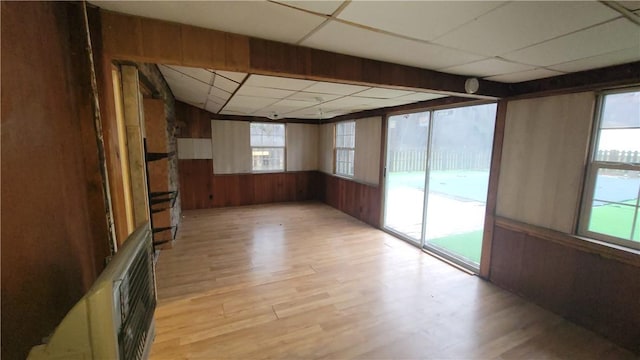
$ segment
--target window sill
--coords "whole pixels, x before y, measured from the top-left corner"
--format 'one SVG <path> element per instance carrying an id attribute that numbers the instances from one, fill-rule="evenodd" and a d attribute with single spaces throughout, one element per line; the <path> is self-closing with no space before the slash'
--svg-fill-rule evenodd
<path id="1" fill-rule="evenodd" d="M 502 217 L 496 216 L 495 225 L 508 230 L 516 231 L 564 245 L 575 249 L 619 261 L 634 266 L 640 267 L 640 251 L 594 239 L 576 235 L 564 233 L 528 224 Z"/>

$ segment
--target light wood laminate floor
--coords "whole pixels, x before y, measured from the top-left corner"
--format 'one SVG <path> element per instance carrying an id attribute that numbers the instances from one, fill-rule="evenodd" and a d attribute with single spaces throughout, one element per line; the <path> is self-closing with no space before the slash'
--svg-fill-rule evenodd
<path id="1" fill-rule="evenodd" d="M 384 359 L 434 358 L 443 359 L 478 358 L 568 358 L 572 359 L 635 358 L 632 354 L 621 349 L 606 340 L 519 297 L 448 265 L 391 236 L 321 203 L 290 203 L 232 208 L 185 211 L 178 238 L 173 249 L 161 252 L 157 266 L 158 306 L 156 313 L 156 336 L 151 355 L 151 359 L 214 359 L 227 358 L 250 359 L 272 358 L 289 359 L 312 358 L 343 359 L 347 358 Z"/>

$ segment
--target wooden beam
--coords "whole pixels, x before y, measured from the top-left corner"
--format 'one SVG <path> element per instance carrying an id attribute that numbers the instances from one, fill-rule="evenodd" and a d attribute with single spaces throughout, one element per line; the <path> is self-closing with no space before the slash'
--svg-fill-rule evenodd
<path id="1" fill-rule="evenodd" d="M 129 161 L 130 172 L 134 213 L 135 227 L 139 226 L 148 220 L 149 212 L 146 172 L 146 166 L 143 141 L 144 137 L 144 121 L 142 113 L 143 106 L 141 102 L 141 97 L 139 87 L 138 72 L 137 68 L 130 66 L 121 66 L 124 107 L 124 114 L 126 129 L 126 139 Z"/>
<path id="2" fill-rule="evenodd" d="M 498 103 L 493 142 L 492 156 L 488 188 L 488 197 L 485 210 L 485 220 L 483 236 L 479 276 L 485 279 L 489 279 L 490 275 L 491 254 L 494 228 L 495 224 L 495 214 L 497 203 L 497 198 L 504 134 L 506 120 L 507 100 L 500 100 Z"/>
<path id="3" fill-rule="evenodd" d="M 586 91 L 599 90 L 606 88 L 610 88 L 640 84 L 640 61 L 631 63 L 584 71 L 572 73 L 554 77 L 528 81 L 510 85 L 510 91 L 512 96 L 509 100 L 524 98 L 536 97 Z"/>
<path id="4" fill-rule="evenodd" d="M 282 76 L 312 80 L 416 90 L 427 90 L 448 95 L 459 95 L 479 99 L 495 99 L 509 95 L 507 85 L 481 79 L 478 94 L 466 94 L 464 84 L 467 77 L 408 66 L 395 64 L 277 42 L 165 21 L 134 16 L 101 10 L 105 53 L 113 59 L 149 62 L 209 68 L 220 70 L 248 72 L 257 74 Z"/>

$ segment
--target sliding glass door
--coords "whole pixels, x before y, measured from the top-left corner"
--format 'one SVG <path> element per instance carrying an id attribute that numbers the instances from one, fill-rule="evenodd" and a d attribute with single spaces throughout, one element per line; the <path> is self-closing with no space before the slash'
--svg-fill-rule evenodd
<path id="1" fill-rule="evenodd" d="M 388 124 L 384 227 L 410 241 L 473 270 L 477 270 L 480 262 L 481 249 L 496 109 L 496 104 L 488 104 L 389 117 Z"/>
<path id="2" fill-rule="evenodd" d="M 433 132 L 430 153 L 427 200 L 425 247 L 442 255 L 450 257 L 471 268 L 478 268 L 480 261 L 485 213 L 494 129 L 496 104 L 483 105 L 435 111 L 433 115 Z"/>
<path id="3" fill-rule="evenodd" d="M 387 122 L 387 158 L 385 196 L 385 224 L 386 228 L 401 235 L 414 243 L 422 244 L 424 226 L 425 188 L 428 137 L 430 122 L 430 111 L 405 115 L 391 116 Z"/>

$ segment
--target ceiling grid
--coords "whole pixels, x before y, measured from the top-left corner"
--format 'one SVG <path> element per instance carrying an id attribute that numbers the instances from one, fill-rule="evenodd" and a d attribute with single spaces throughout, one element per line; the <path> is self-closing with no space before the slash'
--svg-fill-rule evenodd
<path id="1" fill-rule="evenodd" d="M 515 83 L 560 75 L 568 73 L 640 61 L 640 27 L 637 23 L 640 13 L 640 1 L 320 1 L 169 1 L 152 3 L 144 1 L 89 1 L 99 7 L 129 14 L 176 22 L 366 58 L 506 83 Z M 335 84 L 311 82 L 308 88 L 284 88 L 281 78 L 261 78 L 248 74 L 166 66 L 161 68 L 177 98 L 212 112 L 260 115 L 279 113 L 300 117 L 316 116 L 320 108 L 325 116 L 335 116 L 345 111 L 368 109 L 371 97 L 362 96 L 382 90 L 359 89 L 364 95 Z M 380 98 L 385 103 L 400 103 L 409 99 L 399 96 Z M 238 89 L 237 98 L 248 101 L 242 104 L 230 96 Z M 247 76 L 247 83 L 239 89 L 240 82 Z M 442 96 L 437 94 L 419 96 Z"/>

